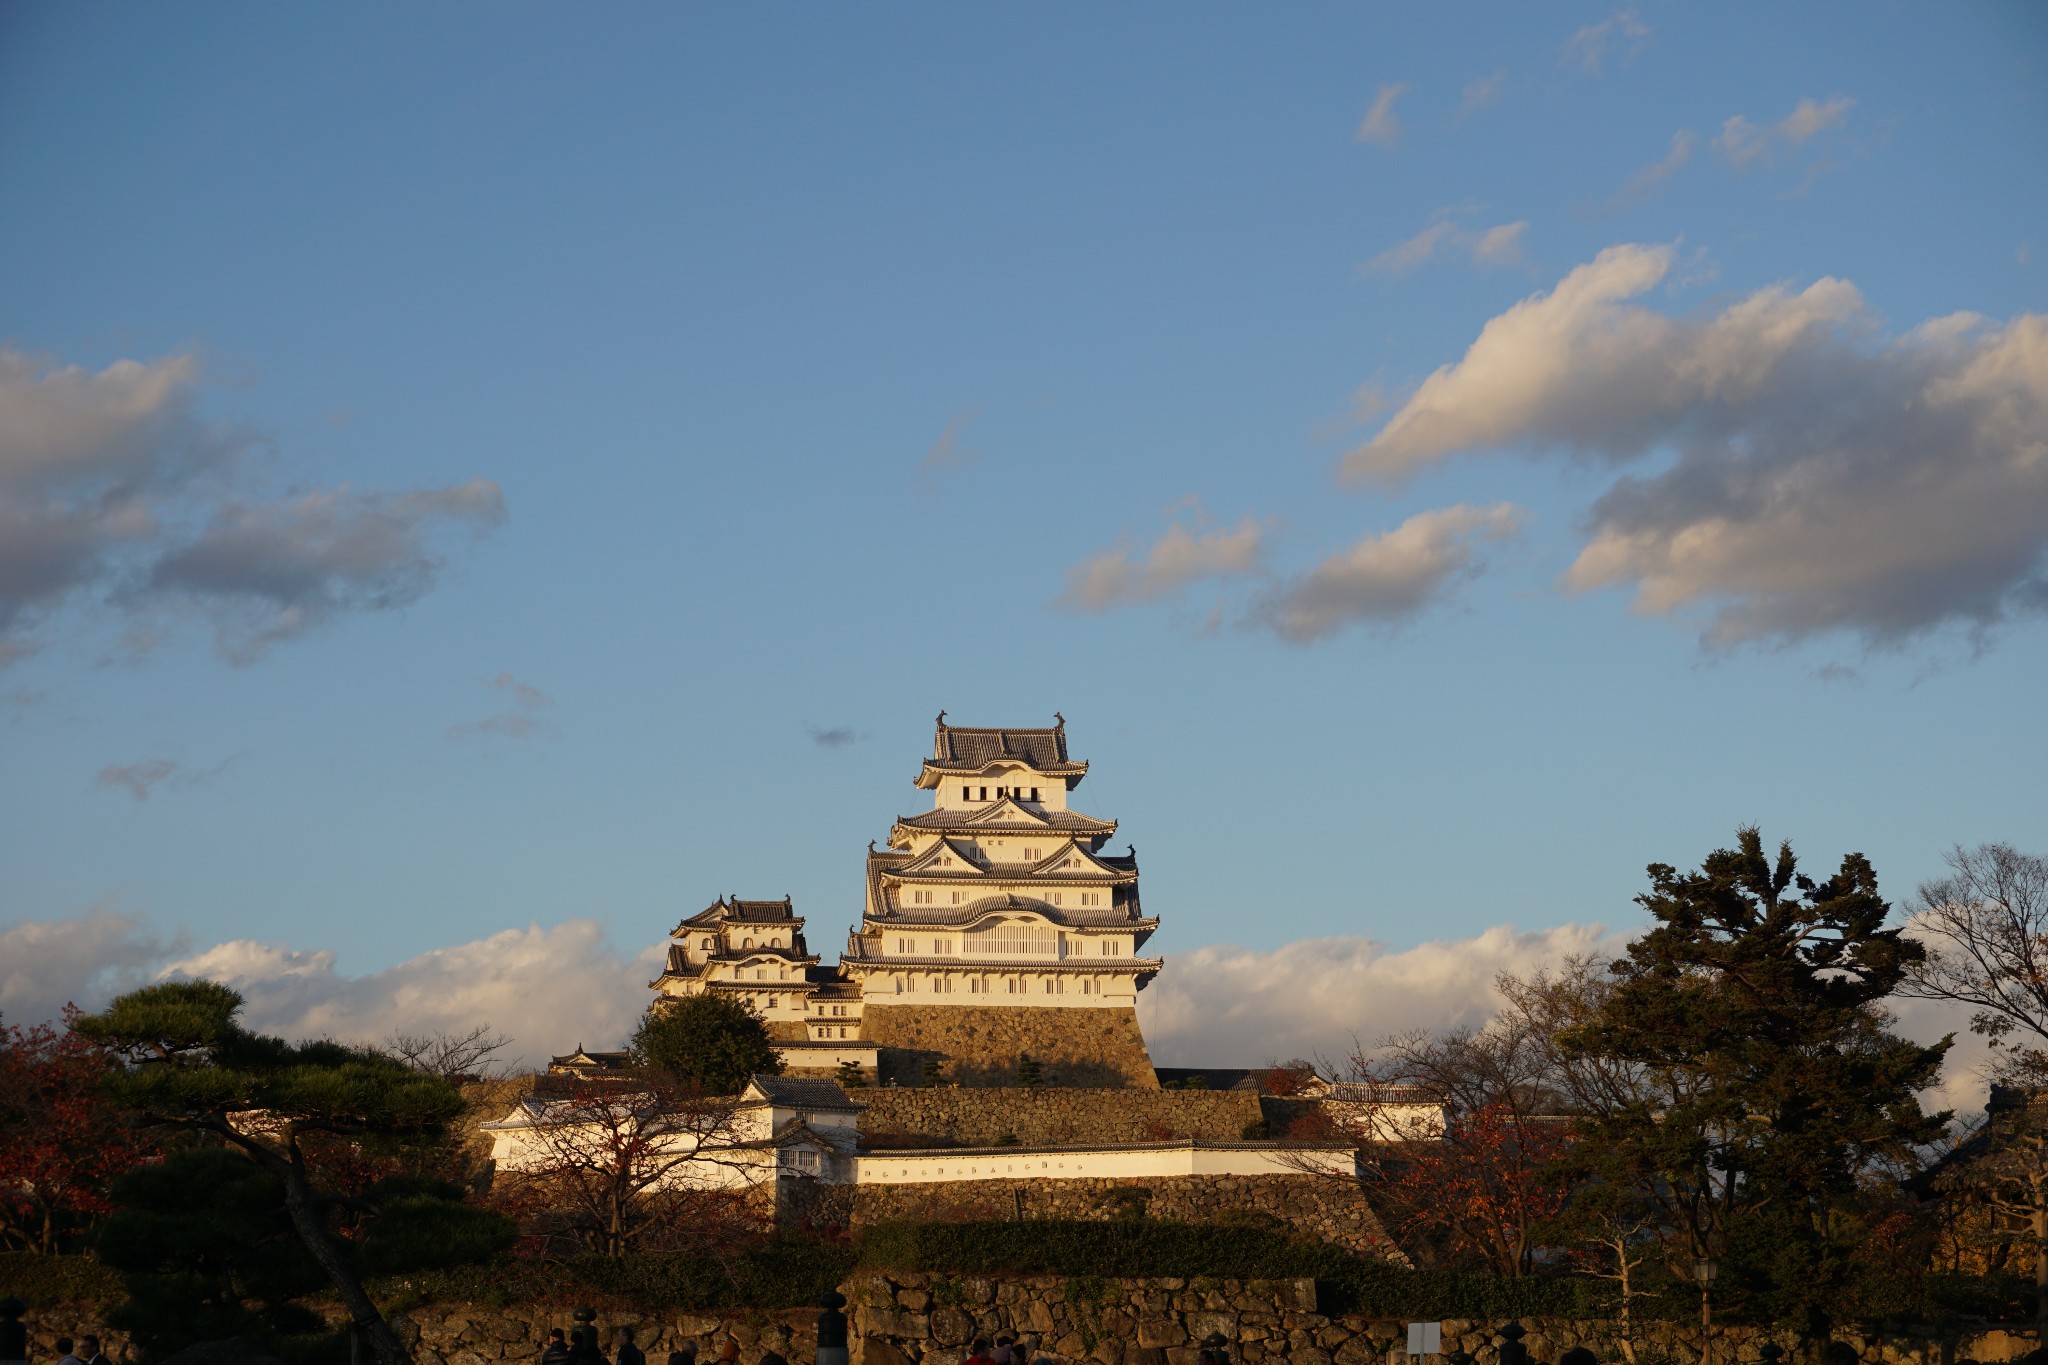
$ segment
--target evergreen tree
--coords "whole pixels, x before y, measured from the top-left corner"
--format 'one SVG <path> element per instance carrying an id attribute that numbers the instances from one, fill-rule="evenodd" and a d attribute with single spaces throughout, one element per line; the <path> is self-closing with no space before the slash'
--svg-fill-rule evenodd
<path id="1" fill-rule="evenodd" d="M 638 1065 L 710 1095 L 726 1096 L 739 1094 L 755 1074 L 780 1075 L 783 1066 L 761 1018 L 744 1001 L 727 995 L 707 993 L 659 1002 L 643 1016 L 630 1045 Z"/>
<path id="2" fill-rule="evenodd" d="M 386 1365 L 409 1365 L 410 1357 L 363 1288 L 357 1258 L 368 1251 L 380 1196 L 348 1197 L 322 1180 L 322 1152 L 340 1142 L 356 1153 L 435 1142 L 465 1105 L 453 1083 L 417 1072 L 381 1052 L 323 1041 L 295 1043 L 249 1032 L 235 1019 L 243 999 L 227 986 L 199 981 L 163 983 L 117 997 L 105 1012 L 76 1019 L 74 1030 L 116 1052 L 125 1064 L 106 1079 L 107 1093 L 151 1124 L 194 1132 L 230 1149 L 275 1184 L 228 1179 L 226 1168 L 212 1170 L 246 1202 L 257 1200 L 258 1184 L 274 1192 L 300 1245 Z M 386 1191 L 393 1248 L 426 1240 L 451 1244 L 462 1254 L 485 1253 L 508 1240 L 509 1228 L 501 1216 L 463 1205 L 445 1189 L 412 1182 Z M 379 1268 L 394 1268 L 411 1258 L 394 1253 Z M 344 1238 L 337 1224 L 345 1214 L 354 1221 Z"/>
<path id="3" fill-rule="evenodd" d="M 1041 1063 L 1027 1054 L 1023 1054 L 1019 1058 L 1016 1069 L 1016 1078 L 1019 1085 L 1028 1088 L 1039 1088 L 1043 1082 L 1043 1068 Z"/>
<path id="4" fill-rule="evenodd" d="M 1853 1273 L 1857 1180 L 1880 1162 L 1911 1163 L 1915 1148 L 1938 1137 L 1949 1115 L 1924 1115 L 1915 1095 L 1935 1080 L 1948 1042 L 1922 1047 L 1889 1034 L 1883 1006 L 1922 951 L 1899 930 L 1884 927 L 1889 913 L 1868 860 L 1852 853 L 1825 883 L 1800 874 L 1789 842 L 1770 859 L 1755 828 L 1744 828 L 1736 849 L 1715 851 L 1691 874 L 1658 863 L 1648 869 L 1653 889 L 1637 899 L 1658 923 L 1610 967 L 1617 981 L 1599 1009 L 1560 1040 L 1569 1053 L 1627 1063 L 1640 1087 L 1583 1120 L 1578 1151 L 1601 1180 L 1628 1182 L 1658 1205 L 1674 1273 L 1689 1279 L 1695 1258 L 1722 1262 L 1718 1293 L 1731 1293 L 1774 1317 L 1804 1313 L 1810 1328 L 1825 1333 L 1829 1308 Z"/>

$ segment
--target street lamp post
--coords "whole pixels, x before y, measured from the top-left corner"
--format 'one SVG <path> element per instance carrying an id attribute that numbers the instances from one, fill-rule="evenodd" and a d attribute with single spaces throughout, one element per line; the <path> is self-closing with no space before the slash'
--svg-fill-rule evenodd
<path id="1" fill-rule="evenodd" d="M 1717 1262 L 1711 1257 L 1701 1256 L 1694 1261 L 1693 1276 L 1700 1289 L 1701 1297 L 1701 1365 L 1713 1365 L 1710 1290 L 1718 1270 Z"/>

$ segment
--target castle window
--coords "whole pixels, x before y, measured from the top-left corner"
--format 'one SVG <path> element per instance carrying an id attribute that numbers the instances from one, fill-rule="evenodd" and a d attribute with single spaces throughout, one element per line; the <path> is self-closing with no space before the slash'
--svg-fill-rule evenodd
<path id="1" fill-rule="evenodd" d="M 905 985 L 904 977 L 898 976 L 893 979 L 894 985 L 894 993 L 899 994 L 904 993 Z"/>
<path id="2" fill-rule="evenodd" d="M 932 943 L 932 951 L 934 955 L 951 955 L 953 951 L 953 945 L 952 940 L 944 938 L 933 938 Z"/>
<path id="3" fill-rule="evenodd" d="M 1039 801 L 1040 797 L 1039 788 L 1034 787 L 1030 789 L 1029 799 L 1034 802 Z"/>
<path id="4" fill-rule="evenodd" d="M 755 945 L 753 938 L 748 938 L 743 941 L 742 948 L 752 949 Z"/>
<path id="5" fill-rule="evenodd" d="M 1026 861 L 1036 861 L 1037 857 L 1037 850 L 1032 848 L 1027 848 L 1023 850 L 1023 855 Z"/>
<path id="6" fill-rule="evenodd" d="M 951 895 L 951 900 L 953 904 L 959 904 L 962 900 L 962 892 L 954 891 Z"/>
<path id="7" fill-rule="evenodd" d="M 967 952 L 981 956 L 1054 955 L 1058 948 L 1057 936 L 1049 928 L 1028 923 L 1004 922 L 968 935 Z"/>
<path id="8" fill-rule="evenodd" d="M 962 786 L 962 797 L 963 801 L 971 801 L 973 797 L 972 787 Z"/>
<path id="9" fill-rule="evenodd" d="M 979 789 L 979 799 L 985 801 L 988 799 L 988 788 L 984 786 Z"/>

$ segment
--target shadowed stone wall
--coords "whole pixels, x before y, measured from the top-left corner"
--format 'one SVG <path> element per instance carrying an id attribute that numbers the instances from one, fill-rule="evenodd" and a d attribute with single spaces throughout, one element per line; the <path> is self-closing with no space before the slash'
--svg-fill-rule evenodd
<path id="1" fill-rule="evenodd" d="M 1195 1365 L 1198 1341 L 1213 1331 L 1228 1338 L 1233 1365 L 1407 1365 L 1404 1321 L 1320 1313 L 1314 1281 L 1190 1279 L 1089 1280 L 1044 1276 L 990 1277 L 896 1272 L 858 1275 L 846 1285 L 854 1365 L 957 1365 L 975 1334 L 1025 1333 L 1058 1365 Z M 498 1306 L 463 1302 L 422 1304 L 390 1317 L 418 1365 L 475 1365 L 536 1359 L 550 1327 L 572 1328 L 571 1312 L 586 1292 L 576 1289 L 557 1302 Z M 619 1325 L 633 1325 L 651 1362 L 688 1341 L 698 1343 L 700 1361 L 713 1362 L 727 1336 L 738 1342 L 741 1365 L 754 1365 L 772 1348 L 799 1365 L 815 1358 L 815 1310 L 735 1309 L 693 1312 L 612 1304 L 601 1309 L 597 1324 L 604 1342 Z M 1836 1334 L 1863 1365 L 1944 1365 L 1967 1358 L 1991 1364 L 2018 1360 L 2036 1345 L 2027 1331 L 1974 1326 L 1967 1331 L 1869 1336 L 1844 1328 Z M 1551 1364 L 1566 1350 L 1581 1344 L 1608 1361 L 1619 1359 L 1612 1322 L 1523 1319 L 1530 1359 Z M 40 1344 L 33 1358 L 45 1361 L 54 1334 L 99 1331 L 117 1361 L 124 1338 L 105 1329 L 95 1308 L 32 1304 L 27 1318 Z M 1815 1351 L 1789 1334 L 1738 1326 L 1714 1330 L 1718 1365 L 1758 1365 L 1764 1341 L 1780 1343 L 1796 1365 L 1813 1365 Z M 1663 1356 L 1675 1365 L 1695 1365 L 1700 1357 L 1696 1322 L 1639 1323 L 1635 1349 Z M 1482 1365 L 1497 1365 L 1496 1322 L 1452 1319 L 1442 1322 L 1444 1350 L 1465 1349 Z"/>
<path id="2" fill-rule="evenodd" d="M 998 1221 L 1016 1218 L 1104 1221 L 1135 1217 L 1180 1222 L 1232 1222 L 1302 1231 L 1361 1254 L 1407 1264 L 1406 1258 L 1388 1237 L 1362 1191 L 1352 1184 L 1306 1176 L 1207 1176 L 961 1181 L 854 1187 L 851 1209 L 853 1226 L 896 1220 L 935 1222 Z"/>
<path id="3" fill-rule="evenodd" d="M 941 1060 L 947 1079 L 962 1085 L 997 1086 L 1014 1084 L 1018 1059 L 1026 1053 L 1044 1065 L 1048 1085 L 1156 1089 L 1156 1077 L 1133 1009 L 959 1006 L 916 1006 L 877 1004 L 871 997 L 864 1005 L 862 1037 L 892 1051 L 883 1058 L 883 1080 L 903 1084 L 915 1083 L 925 1057 Z"/>
<path id="4" fill-rule="evenodd" d="M 1257 1094 L 1250 1091 L 1182 1091 L 1123 1089 L 1046 1089 L 933 1086 L 867 1088 L 848 1092 L 866 1108 L 859 1121 L 863 1136 L 896 1135 L 927 1140 L 893 1145 L 993 1145 L 1007 1135 L 1029 1147 L 1159 1142 L 1191 1138 L 1237 1141 L 1263 1116 Z"/>

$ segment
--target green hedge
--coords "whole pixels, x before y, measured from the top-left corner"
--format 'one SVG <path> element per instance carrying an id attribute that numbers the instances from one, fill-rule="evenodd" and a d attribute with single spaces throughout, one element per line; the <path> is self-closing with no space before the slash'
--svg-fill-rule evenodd
<path id="1" fill-rule="evenodd" d="M 86 1256 L 47 1256 L 27 1251 L 0 1251 L 0 1297 L 17 1297 L 30 1304 L 79 1303 L 110 1306 L 126 1299 L 125 1288 L 119 1273 Z"/>

